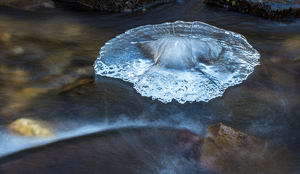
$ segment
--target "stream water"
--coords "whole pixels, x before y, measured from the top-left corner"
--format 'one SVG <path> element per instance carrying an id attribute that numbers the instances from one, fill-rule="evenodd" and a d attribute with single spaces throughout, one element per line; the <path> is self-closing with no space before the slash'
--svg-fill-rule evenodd
<path id="1" fill-rule="evenodd" d="M 170 3 L 150 8 L 140 12 L 130 13 L 98 12 L 74 4 L 64 3 L 55 3 L 52 8 L 39 7 L 27 9 L 18 9 L 4 6 L 0 6 L 0 157 L 28 148 L 38 146 L 59 140 L 100 131 L 128 127 L 159 127 L 184 128 L 203 136 L 208 126 L 220 123 L 227 125 L 253 136 L 267 141 L 273 147 L 267 152 L 281 159 L 280 168 L 288 168 L 289 173 L 300 173 L 300 108 L 300 19 L 270 20 L 247 14 L 242 14 L 207 5 L 201 1 L 193 0 L 177 3 Z M 261 65 L 255 67 L 254 72 L 242 83 L 233 87 L 229 87 L 222 96 L 205 102 L 179 104 L 175 101 L 165 104 L 157 100 L 141 96 L 133 89 L 132 84 L 110 78 L 94 77 L 93 64 L 97 57 L 100 49 L 106 42 L 129 29 L 143 25 L 177 21 L 201 21 L 217 27 L 236 32 L 245 36 L 247 40 L 261 55 L 260 61 Z M 19 118 L 30 118 L 43 121 L 50 125 L 55 133 L 54 137 L 46 139 L 26 138 L 8 132 L 7 125 Z M 178 165 L 169 160 L 164 160 L 165 169 L 160 169 L 160 173 L 190 173 L 185 165 L 179 169 Z M 161 159 L 158 154 L 154 154 L 157 159 Z M 251 163 L 247 163 L 248 167 L 252 167 Z M 106 156 L 108 160 L 113 157 Z"/>

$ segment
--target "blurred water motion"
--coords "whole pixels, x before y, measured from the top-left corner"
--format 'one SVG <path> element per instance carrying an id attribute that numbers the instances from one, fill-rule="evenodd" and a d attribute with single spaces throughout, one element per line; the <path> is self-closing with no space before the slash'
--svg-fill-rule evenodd
<path id="1" fill-rule="evenodd" d="M 109 129 L 116 129 L 132 126 L 169 127 L 184 128 L 203 136 L 207 127 L 221 122 L 255 137 L 266 140 L 271 148 L 266 151 L 262 159 L 273 157 L 283 159 L 282 163 L 290 173 L 299 173 L 300 139 L 300 112 L 299 108 L 300 98 L 299 86 L 300 82 L 299 40 L 300 36 L 300 23 L 299 19 L 276 21 L 271 21 L 253 16 L 240 14 L 209 7 L 198 1 L 192 0 L 181 4 L 168 4 L 148 9 L 144 12 L 130 13 L 119 13 L 97 12 L 66 3 L 55 3 L 55 8 L 38 7 L 31 10 L 4 6 L 0 6 L 0 138 L 0 156 L 2 156 L 28 148 L 71 137 Z M 254 72 L 241 84 L 228 88 L 222 97 L 215 98 L 207 103 L 187 103 L 183 105 L 173 102 L 166 104 L 143 97 L 134 90 L 131 84 L 117 80 L 106 78 L 94 83 L 94 72 L 92 66 L 100 48 L 106 41 L 131 28 L 148 24 L 154 24 L 177 21 L 200 21 L 244 35 L 248 41 L 261 55 L 260 61 L 261 65 L 255 67 Z M 10 134 L 8 130 L 8 125 L 21 118 L 44 121 L 50 124 L 55 136 L 47 139 L 41 139 Z M 252 160 L 245 161 L 244 169 L 235 170 L 233 163 L 228 164 L 228 172 L 242 171 L 255 166 Z M 174 173 L 177 163 L 166 160 L 167 167 L 162 173 Z M 284 154 L 288 151 L 292 151 L 291 157 Z M 107 160 L 114 157 L 107 154 Z M 125 134 L 122 138 L 126 139 Z"/>

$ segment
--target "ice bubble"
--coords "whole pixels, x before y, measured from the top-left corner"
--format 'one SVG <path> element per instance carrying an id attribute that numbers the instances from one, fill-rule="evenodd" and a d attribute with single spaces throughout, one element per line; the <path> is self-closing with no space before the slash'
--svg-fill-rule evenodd
<path id="1" fill-rule="evenodd" d="M 255 66 L 259 64 L 259 53 L 246 41 L 245 37 L 239 34 L 221 29 L 198 21 L 190 22 L 177 21 L 173 23 L 166 23 L 155 25 L 148 25 L 139 27 L 129 30 L 106 43 L 100 50 L 100 54 L 94 64 L 95 73 L 98 75 L 122 79 L 122 80 L 133 83 L 136 90 L 143 96 L 151 97 L 166 103 L 170 102 L 174 99 L 181 103 L 197 101 L 208 101 L 223 94 L 226 88 L 240 83 L 247 78 L 247 76 L 253 72 Z"/>

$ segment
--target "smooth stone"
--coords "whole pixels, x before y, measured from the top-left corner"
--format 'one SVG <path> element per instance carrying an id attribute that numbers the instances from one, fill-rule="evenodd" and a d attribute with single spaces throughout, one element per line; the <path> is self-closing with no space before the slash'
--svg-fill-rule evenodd
<path id="1" fill-rule="evenodd" d="M 42 123 L 34 120 L 25 118 L 21 118 L 16 120 L 12 123 L 9 126 L 9 130 L 13 131 L 19 134 L 19 135 L 31 137 L 43 138 L 50 137 L 54 136 L 53 132 Z"/>

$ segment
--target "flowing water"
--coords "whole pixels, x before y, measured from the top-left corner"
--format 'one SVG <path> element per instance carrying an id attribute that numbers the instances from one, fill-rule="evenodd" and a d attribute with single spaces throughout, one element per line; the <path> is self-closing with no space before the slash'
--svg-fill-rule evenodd
<path id="1" fill-rule="evenodd" d="M 260 139 L 266 140 L 271 147 L 267 152 L 281 159 L 278 168 L 286 167 L 290 173 L 300 173 L 300 145 L 300 89 L 300 19 L 270 20 L 246 14 L 242 14 L 207 5 L 200 1 L 190 0 L 185 2 L 175 3 L 170 3 L 150 8 L 140 12 L 130 13 L 98 12 L 74 4 L 62 3 L 56 3 L 52 6 L 25 8 L 13 8 L 5 6 L 0 6 L 0 157 L 31 147 L 39 146 L 58 140 L 110 129 L 121 129 L 127 127 L 159 127 L 184 128 L 203 136 L 208 126 L 222 123 L 240 130 Z M 206 102 L 199 102 L 180 104 L 175 101 L 165 104 L 157 100 L 141 96 L 133 89 L 133 85 L 119 80 L 94 76 L 93 64 L 97 57 L 100 49 L 106 42 L 129 29 L 144 25 L 178 21 L 201 21 L 217 27 L 236 32 L 245 36 L 250 44 L 261 54 L 260 65 L 255 67 L 254 72 L 242 83 L 233 87 L 229 87 L 222 96 Z M 48 123 L 56 136 L 46 139 L 27 138 L 8 132 L 7 125 L 19 118 L 30 118 Z M 164 161 L 165 168 L 159 169 L 160 173 L 175 173 L 179 171 L 177 163 L 169 159 Z M 185 165 L 180 171 L 189 173 Z M 153 154 L 159 161 L 163 158 L 157 154 Z M 130 137 L 124 134 L 124 138 L 131 142 Z M 251 168 L 252 164 L 246 161 L 245 165 Z M 265 168 L 272 167 L 266 164 Z M 107 160 L 111 158 L 108 153 Z"/>

